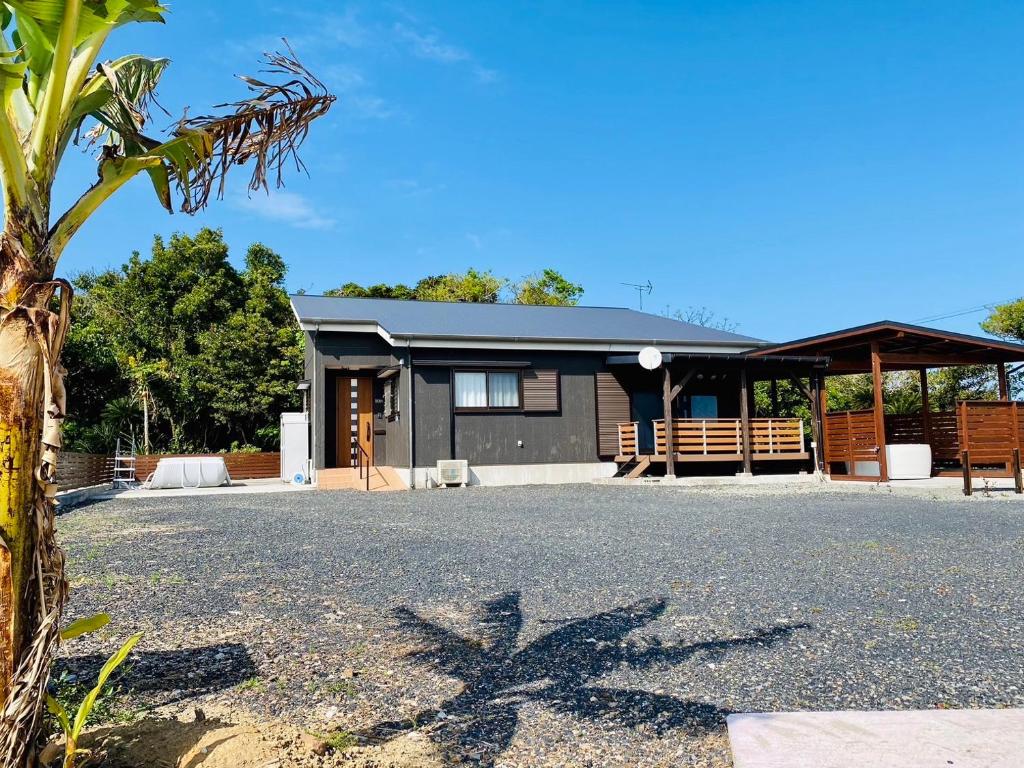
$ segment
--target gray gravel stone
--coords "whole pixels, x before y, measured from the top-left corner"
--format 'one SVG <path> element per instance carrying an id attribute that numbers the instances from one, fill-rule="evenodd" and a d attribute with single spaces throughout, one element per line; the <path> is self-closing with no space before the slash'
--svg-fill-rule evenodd
<path id="1" fill-rule="evenodd" d="M 228 703 L 262 717 L 284 717 L 314 729 L 344 728 L 369 741 L 419 728 L 456 759 L 489 765 L 729 765 L 723 717 L 730 712 L 811 709 L 895 709 L 1024 706 L 1024 609 L 1020 600 L 1024 570 L 1024 504 L 1015 500 L 933 500 L 888 494 L 637 487 L 565 486 L 372 494 L 334 492 L 107 501 L 76 509 L 58 520 L 74 586 L 69 618 L 106 610 L 115 620 L 109 631 L 67 645 L 64 669 L 88 675 L 122 638 L 140 628 L 148 632 L 121 682 L 125 706 L 171 710 Z"/>

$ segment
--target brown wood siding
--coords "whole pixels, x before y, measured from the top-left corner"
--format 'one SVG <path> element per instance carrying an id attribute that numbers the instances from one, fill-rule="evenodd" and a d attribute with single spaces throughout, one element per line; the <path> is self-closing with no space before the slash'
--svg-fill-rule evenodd
<path id="1" fill-rule="evenodd" d="M 276 452 L 259 453 L 203 454 L 203 456 L 223 458 L 232 480 L 276 478 L 280 476 L 280 453 Z M 165 455 L 157 454 L 139 455 L 136 462 L 136 477 L 140 482 L 145 481 L 155 469 L 159 459 L 186 456 L 200 456 L 196 455 L 169 454 Z"/>
<path id="2" fill-rule="evenodd" d="M 613 456 L 617 454 L 619 446 L 618 425 L 631 420 L 629 395 L 615 375 L 609 372 L 596 372 L 595 377 L 597 416 L 598 453 L 602 456 Z"/>
<path id="3" fill-rule="evenodd" d="M 523 410 L 527 412 L 558 412 L 560 408 L 560 392 L 559 371 L 551 369 L 525 369 L 522 376 Z"/>

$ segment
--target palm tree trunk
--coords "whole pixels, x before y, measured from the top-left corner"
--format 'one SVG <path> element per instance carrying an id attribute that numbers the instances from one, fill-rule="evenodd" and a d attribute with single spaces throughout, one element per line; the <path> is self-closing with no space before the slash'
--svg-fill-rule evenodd
<path id="1" fill-rule="evenodd" d="M 0 276 L 0 693 L 3 703 L 0 713 L 0 766 L 22 766 L 32 755 L 51 661 L 59 636 L 59 620 L 67 590 L 63 572 L 63 554 L 54 541 L 54 504 L 57 452 L 60 446 L 59 430 L 64 408 L 63 371 L 58 364 L 71 302 L 67 283 L 26 279 L 26 275 L 6 268 Z M 60 289 L 60 313 L 50 311 L 51 300 Z M 9 253 L 10 241 L 7 235 L 0 236 L 0 251 Z"/>

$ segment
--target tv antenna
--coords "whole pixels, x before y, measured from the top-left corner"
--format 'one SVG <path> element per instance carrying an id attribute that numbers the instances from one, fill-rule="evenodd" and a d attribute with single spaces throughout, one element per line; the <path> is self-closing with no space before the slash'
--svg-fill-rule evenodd
<path id="1" fill-rule="evenodd" d="M 653 290 L 653 285 L 649 279 L 645 284 L 636 284 L 623 282 L 621 284 L 632 288 L 638 291 L 639 297 L 639 308 L 641 312 L 643 309 L 643 295 L 645 294 L 650 295 Z"/>

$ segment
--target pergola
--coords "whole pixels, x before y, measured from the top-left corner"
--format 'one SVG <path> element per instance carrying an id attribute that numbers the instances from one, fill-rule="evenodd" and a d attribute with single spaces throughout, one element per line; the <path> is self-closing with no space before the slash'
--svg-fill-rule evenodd
<path id="1" fill-rule="evenodd" d="M 933 459 L 959 463 L 967 478 L 973 464 L 1005 464 L 1010 471 L 1011 453 L 1020 448 L 1021 428 L 1015 403 L 1009 403 L 1007 364 L 1024 361 L 1024 345 L 889 321 L 883 321 L 762 348 L 750 353 L 751 357 L 786 355 L 825 357 L 830 361 L 820 376 L 871 373 L 873 381 L 873 405 L 872 409 L 827 414 L 824 386 L 819 386 L 818 426 L 825 449 L 821 452 L 822 470 L 843 462 L 846 466 L 845 475 L 851 479 L 889 480 L 886 444 L 922 442 L 931 446 Z M 996 375 L 1001 405 L 977 402 L 959 403 L 955 414 L 930 411 L 927 369 L 969 365 L 993 366 Z M 921 378 L 922 414 L 909 417 L 884 414 L 882 372 L 917 370 Z M 877 462 L 877 473 L 863 473 L 857 467 Z"/>

